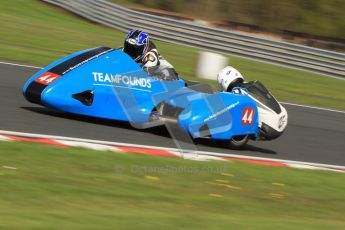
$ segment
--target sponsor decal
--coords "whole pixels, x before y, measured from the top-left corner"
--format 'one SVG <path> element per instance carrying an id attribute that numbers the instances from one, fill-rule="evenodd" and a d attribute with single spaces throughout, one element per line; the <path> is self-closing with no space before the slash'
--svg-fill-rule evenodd
<path id="1" fill-rule="evenodd" d="M 57 65 L 51 68 L 49 71 L 50 72 L 62 75 L 64 75 L 69 72 L 90 61 L 97 58 L 102 55 L 103 55 L 108 52 L 113 51 L 113 49 L 108 47 L 99 47 L 94 49 L 93 49 L 80 54 L 68 59 Z"/>
<path id="2" fill-rule="evenodd" d="M 204 120 L 204 122 L 208 122 L 209 120 L 213 119 L 218 116 L 232 109 L 238 105 L 239 103 L 239 101 L 238 101 L 234 103 L 215 113 L 210 116 Z"/>
<path id="3" fill-rule="evenodd" d="M 122 84 L 130 86 L 139 86 L 145 88 L 151 88 L 151 79 L 124 75 L 113 75 L 108 73 L 94 72 L 92 73 L 94 81 L 94 82 L 99 83 L 107 83 L 118 84 Z"/>
<path id="4" fill-rule="evenodd" d="M 242 115 L 242 118 L 241 123 L 244 125 L 251 125 L 254 118 L 254 108 L 244 108 Z"/>
<path id="5" fill-rule="evenodd" d="M 284 114 L 281 118 L 280 116 L 278 127 L 280 129 L 285 125 L 286 121 L 286 117 Z"/>
<path id="6" fill-rule="evenodd" d="M 99 57 L 100 56 L 110 51 L 111 49 L 110 50 L 106 50 L 91 57 L 79 63 L 74 66 L 72 66 L 62 73 L 63 75 L 70 71 L 71 71 L 88 62 Z"/>
<path id="7" fill-rule="evenodd" d="M 37 82 L 44 85 L 48 86 L 49 85 L 55 81 L 59 78 L 61 77 L 61 75 L 50 72 L 46 72 L 39 77 L 35 79 L 35 82 Z"/>

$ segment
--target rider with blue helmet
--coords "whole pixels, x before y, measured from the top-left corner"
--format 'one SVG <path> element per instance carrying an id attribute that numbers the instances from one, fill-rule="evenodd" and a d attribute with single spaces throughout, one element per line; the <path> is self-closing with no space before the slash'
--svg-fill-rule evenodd
<path id="1" fill-rule="evenodd" d="M 148 33 L 135 29 L 131 29 L 128 33 L 125 38 L 123 51 L 126 53 L 134 60 L 139 64 L 141 64 L 144 70 L 150 75 L 159 79 L 164 80 L 178 80 L 178 75 L 171 64 L 163 58 L 163 56 L 159 54 L 157 49 L 154 43 L 150 39 Z"/>

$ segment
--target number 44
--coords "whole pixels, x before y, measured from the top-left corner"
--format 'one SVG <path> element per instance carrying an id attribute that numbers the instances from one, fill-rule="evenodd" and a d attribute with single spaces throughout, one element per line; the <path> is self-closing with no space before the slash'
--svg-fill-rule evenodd
<path id="1" fill-rule="evenodd" d="M 35 81 L 45 85 L 49 85 L 50 84 L 59 78 L 61 75 L 56 74 L 48 72 L 46 72 L 46 73 L 36 79 Z"/>
<path id="2" fill-rule="evenodd" d="M 243 110 L 242 119 L 242 124 L 247 125 L 251 125 L 254 117 L 254 109 L 252 108 L 246 108 Z"/>

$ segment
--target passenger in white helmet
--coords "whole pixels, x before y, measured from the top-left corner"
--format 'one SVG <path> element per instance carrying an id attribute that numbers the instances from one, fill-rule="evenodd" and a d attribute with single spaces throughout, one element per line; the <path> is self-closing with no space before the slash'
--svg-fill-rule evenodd
<path id="1" fill-rule="evenodd" d="M 217 76 L 217 80 L 220 90 L 224 92 L 232 92 L 233 88 L 236 87 L 243 87 L 244 83 L 244 78 L 239 71 L 234 68 L 230 66 L 227 66 L 219 72 Z"/>

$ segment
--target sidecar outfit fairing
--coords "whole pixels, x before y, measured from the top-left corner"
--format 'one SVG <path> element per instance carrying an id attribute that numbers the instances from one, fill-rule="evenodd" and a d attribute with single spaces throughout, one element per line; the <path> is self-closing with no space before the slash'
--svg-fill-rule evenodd
<path id="1" fill-rule="evenodd" d="M 187 132 L 194 138 L 208 138 L 230 140 L 234 146 L 244 144 L 249 138 L 257 139 L 260 132 L 258 108 L 255 100 L 247 95 L 228 93 L 212 93 L 210 88 L 206 85 L 200 84 L 190 84 L 182 79 L 170 81 L 162 80 L 158 77 L 150 76 L 134 61 L 126 54 L 120 50 L 113 49 L 106 47 L 93 48 L 75 53 L 53 63 L 33 75 L 24 86 L 23 95 L 30 102 L 57 109 L 61 111 L 95 117 L 116 120 L 127 121 L 139 128 L 144 128 L 164 124 L 160 121 L 174 120 L 177 125 Z"/>

